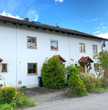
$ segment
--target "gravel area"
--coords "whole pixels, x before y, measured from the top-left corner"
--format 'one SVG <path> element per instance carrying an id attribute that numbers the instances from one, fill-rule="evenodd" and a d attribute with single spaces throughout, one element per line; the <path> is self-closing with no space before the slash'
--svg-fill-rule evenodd
<path id="1" fill-rule="evenodd" d="M 25 110 L 108 110 L 108 93 L 98 94 L 92 94 L 88 96 L 77 98 L 68 98 L 63 96 L 63 92 L 59 91 L 57 92 L 56 90 L 56 92 L 45 94 L 38 95 L 40 94 L 37 95 L 39 96 L 34 96 L 34 99 L 37 99 L 39 103 L 38 104 L 36 107 L 27 109 Z"/>
<path id="2" fill-rule="evenodd" d="M 30 89 L 25 91 L 27 96 L 28 96 L 34 100 L 36 100 L 37 101 L 39 105 L 47 102 L 52 102 L 57 100 L 61 100 L 66 98 L 64 94 L 65 90 L 50 90 L 52 89 L 48 90 L 50 89 L 40 88 L 32 88 L 34 89 Z"/>

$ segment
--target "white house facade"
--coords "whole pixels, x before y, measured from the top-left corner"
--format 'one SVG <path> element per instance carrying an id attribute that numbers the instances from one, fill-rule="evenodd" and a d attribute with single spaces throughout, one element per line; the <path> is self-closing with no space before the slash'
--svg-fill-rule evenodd
<path id="1" fill-rule="evenodd" d="M 106 41 L 105 44 L 106 45 L 104 49 L 106 51 L 108 51 L 108 41 Z"/>
<path id="2" fill-rule="evenodd" d="M 24 86 L 29 87 L 34 87 L 38 86 L 38 77 L 41 76 L 41 68 L 45 60 L 54 55 L 59 55 L 63 57 L 66 61 L 66 65 L 70 64 L 71 63 L 78 63 L 78 60 L 83 56 L 88 56 L 92 58 L 93 60 L 95 54 L 98 52 L 102 51 L 102 47 L 105 40 L 105 39 L 94 36 L 76 31 L 52 26 L 45 25 L 38 23 L 37 24 L 33 22 L 23 20 L 19 20 L 11 18 L 0 16 L 0 59 L 2 59 L 1 63 L 0 64 L 0 79 L 4 84 L 9 85 L 16 87 L 20 87 Z M 93 73 L 94 71 L 94 67 L 91 71 Z"/>

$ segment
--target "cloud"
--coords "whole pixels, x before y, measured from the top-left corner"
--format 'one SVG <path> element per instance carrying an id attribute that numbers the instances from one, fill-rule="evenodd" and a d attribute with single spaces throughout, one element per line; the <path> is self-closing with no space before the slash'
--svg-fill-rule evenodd
<path id="1" fill-rule="evenodd" d="M 102 33 L 96 35 L 103 38 L 107 38 L 108 40 L 108 31 L 107 33 Z"/>
<path id="2" fill-rule="evenodd" d="M 63 0 L 55 0 L 55 2 L 62 3 L 65 1 Z"/>
<path id="3" fill-rule="evenodd" d="M 31 10 L 33 9 L 30 10 L 27 12 L 27 16 L 26 17 L 30 19 L 32 21 L 38 21 L 39 17 L 39 15 L 37 11 L 35 10 Z"/>
<path id="4" fill-rule="evenodd" d="M 107 38 L 108 40 L 108 25 L 102 22 L 100 22 L 96 28 L 96 31 L 94 33 L 95 35 L 100 37 L 103 38 Z"/>
<path id="5" fill-rule="evenodd" d="M 108 33 L 108 25 L 107 25 L 103 23 L 99 23 L 96 28 L 96 31 L 93 33 L 97 35 L 102 35 Z"/>
<path id="6" fill-rule="evenodd" d="M 23 19 L 21 17 L 16 15 L 17 16 L 15 16 L 8 12 L 4 11 L 3 10 L 0 14 L 0 15 L 9 17 L 19 19 Z"/>

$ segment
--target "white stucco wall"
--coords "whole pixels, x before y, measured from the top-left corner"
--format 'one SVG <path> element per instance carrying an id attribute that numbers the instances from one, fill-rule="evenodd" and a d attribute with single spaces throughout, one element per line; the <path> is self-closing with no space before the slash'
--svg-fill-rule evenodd
<path id="1" fill-rule="evenodd" d="M 33 29 L 25 27 L 18 26 L 16 30 L 16 28 L 15 25 L 1 24 L 0 25 L 0 57 L 4 59 L 2 60 L 7 63 L 8 63 L 8 72 L 6 73 L 0 73 L 5 79 L 8 85 L 17 86 L 24 86 L 31 87 L 38 86 L 38 79 L 37 79 L 41 74 L 41 69 L 42 65 L 46 58 L 50 57 L 56 54 L 58 55 L 59 53 L 65 60 L 66 58 L 67 64 L 68 64 L 72 58 L 74 63 L 78 61 L 82 56 L 88 56 L 93 57 L 93 54 L 92 45 L 96 44 L 97 46 L 98 44 L 98 49 L 100 52 L 101 48 L 101 42 L 100 40 L 86 39 L 80 37 L 79 39 L 77 36 L 70 36 L 58 34 L 54 34 L 42 32 L 35 29 Z M 30 63 L 28 62 L 33 62 L 38 64 L 38 75 L 28 75 L 27 72 L 27 63 Z M 37 38 L 37 49 L 28 49 L 27 46 L 27 36 L 32 36 Z M 50 48 L 50 40 L 53 40 L 51 39 L 58 40 L 59 51 L 52 51 Z M 86 53 L 81 55 L 79 45 L 81 43 L 85 43 L 86 47 Z M 20 81 L 23 83 L 19 85 L 18 82 Z"/>
<path id="2" fill-rule="evenodd" d="M 103 49 L 106 51 L 108 51 L 108 39 L 105 43 L 106 47 Z"/>

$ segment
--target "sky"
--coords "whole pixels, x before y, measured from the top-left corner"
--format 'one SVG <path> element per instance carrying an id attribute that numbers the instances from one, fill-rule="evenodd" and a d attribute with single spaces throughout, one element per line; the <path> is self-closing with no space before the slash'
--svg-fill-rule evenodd
<path id="1" fill-rule="evenodd" d="M 47 24 L 60 26 L 61 27 L 69 28 L 92 34 L 95 35 L 103 36 L 104 37 L 108 37 L 108 0 L 0 0 L 0 14 L 6 16 L 14 17 L 19 19 L 28 18 L 32 21 L 35 21 Z"/>

